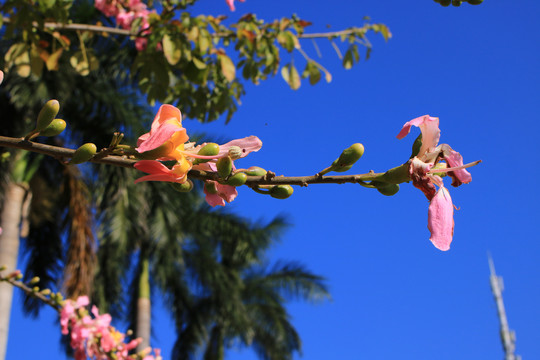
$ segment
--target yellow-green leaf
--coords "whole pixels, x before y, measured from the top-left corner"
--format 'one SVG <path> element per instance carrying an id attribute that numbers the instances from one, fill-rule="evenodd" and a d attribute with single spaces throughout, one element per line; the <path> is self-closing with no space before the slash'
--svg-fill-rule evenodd
<path id="1" fill-rule="evenodd" d="M 177 42 L 172 39 L 171 38 L 168 34 L 165 34 L 162 40 L 163 49 L 164 55 L 168 62 L 168 63 L 172 65 L 176 65 L 179 61 L 181 57 L 181 51 L 179 47 Z"/>
<path id="2" fill-rule="evenodd" d="M 299 89 L 301 85 L 301 81 L 300 76 L 296 68 L 292 64 L 288 64 L 282 68 L 281 74 L 284 79 L 289 85 L 291 89 L 295 90 Z"/>
<path id="3" fill-rule="evenodd" d="M 221 70 L 224 76 L 227 80 L 227 81 L 231 82 L 235 79 L 236 73 L 236 69 L 234 64 L 230 58 L 226 55 L 222 54 L 219 54 L 218 57 L 219 63 L 220 61 Z"/>

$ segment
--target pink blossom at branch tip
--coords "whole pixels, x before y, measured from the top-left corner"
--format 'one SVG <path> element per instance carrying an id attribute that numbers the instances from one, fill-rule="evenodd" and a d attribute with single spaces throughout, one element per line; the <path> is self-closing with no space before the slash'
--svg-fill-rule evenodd
<path id="1" fill-rule="evenodd" d="M 231 11 L 235 11 L 235 7 L 234 2 L 236 0 L 226 0 L 226 2 L 229 7 Z M 244 2 L 246 0 L 239 0 L 240 2 Z"/>
<path id="2" fill-rule="evenodd" d="M 463 166 L 462 156 L 447 144 L 438 144 L 440 138 L 439 119 L 428 115 L 424 115 L 405 123 L 397 137 L 401 139 L 409 133 L 412 126 L 416 126 L 420 128 L 422 135 L 422 145 L 417 155 L 409 161 L 409 174 L 414 186 L 421 190 L 430 202 L 428 213 L 428 228 L 431 233 L 430 239 L 436 248 L 445 251 L 449 249 L 453 235 L 454 223 L 453 216 L 454 210 L 449 191 L 444 187 L 443 180 L 436 172 L 447 173 L 452 179 L 452 186 L 458 186 L 464 183 L 469 183 L 472 179 L 471 175 Z"/>
<path id="3" fill-rule="evenodd" d="M 0 85 L 3 81 L 4 77 L 4 73 L 0 70 Z M 0 229 L 1 230 L 1 227 Z M 0 233 L 1 235 L 1 232 Z"/>

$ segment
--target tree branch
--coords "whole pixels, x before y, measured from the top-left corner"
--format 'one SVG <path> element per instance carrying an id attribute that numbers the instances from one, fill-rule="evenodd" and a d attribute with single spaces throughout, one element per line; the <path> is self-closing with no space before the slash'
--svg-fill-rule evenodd
<path id="1" fill-rule="evenodd" d="M 310 184 L 326 184 L 333 183 L 337 184 L 352 183 L 361 183 L 365 181 L 375 180 L 385 173 L 376 173 L 371 171 L 368 173 L 362 174 L 323 176 L 318 174 L 307 176 L 288 177 L 284 176 L 276 176 L 274 172 L 269 172 L 264 176 L 248 176 L 246 183 L 247 186 L 266 185 L 291 185 L 306 186 Z M 15 138 L 0 136 L 0 146 L 22 149 L 28 151 L 40 153 L 50 156 L 62 161 L 66 158 L 71 158 L 76 150 L 24 140 L 24 138 Z M 98 153 L 90 162 L 131 168 L 139 160 L 129 159 L 125 156 L 111 155 L 100 157 Z M 191 178 L 201 180 L 219 180 L 217 173 L 208 173 L 203 171 L 191 170 L 188 175 Z M 105 149 L 101 151 L 109 151 Z"/>

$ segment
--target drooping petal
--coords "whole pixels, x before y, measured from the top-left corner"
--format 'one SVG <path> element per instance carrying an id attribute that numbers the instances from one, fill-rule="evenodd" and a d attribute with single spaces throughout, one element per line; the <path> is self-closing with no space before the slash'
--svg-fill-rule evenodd
<path id="1" fill-rule="evenodd" d="M 171 123 L 167 123 L 162 125 L 155 131 L 148 133 L 148 136 L 142 135 L 139 140 L 144 136 L 144 138 L 140 143 L 139 147 L 135 149 L 140 153 L 141 153 L 155 149 L 162 145 L 169 140 L 178 132 L 182 133 L 187 140 L 187 134 L 185 128 L 180 128 L 175 124 Z"/>
<path id="2" fill-rule="evenodd" d="M 425 115 L 414 119 L 404 124 L 404 125 L 400 132 L 397 136 L 398 139 L 402 139 L 409 133 L 412 126 L 416 126 L 420 128 L 422 135 L 422 145 L 419 152 L 418 156 L 420 157 L 431 149 L 437 146 L 440 138 L 439 118 L 435 117 L 430 117 L 429 115 Z"/>
<path id="3" fill-rule="evenodd" d="M 262 141 L 256 136 L 250 136 L 245 138 L 233 140 L 220 146 L 220 149 L 217 157 L 222 157 L 227 156 L 231 147 L 234 146 L 240 147 L 242 151 L 240 157 L 241 158 L 246 157 L 250 152 L 255 152 L 261 149 L 262 145 Z"/>
<path id="4" fill-rule="evenodd" d="M 165 104 L 161 106 L 152 123 L 150 132 L 140 136 L 137 142 L 138 147 L 136 150 L 141 153 L 155 149 L 167 142 L 171 142 L 171 146 L 174 150 L 177 147 L 182 145 L 189 140 L 186 131 L 182 126 L 181 119 L 182 121 L 181 113 L 179 109 L 173 106 Z"/>
<path id="5" fill-rule="evenodd" d="M 445 187 L 441 187 L 431 201 L 428 212 L 428 229 L 430 230 L 431 234 L 430 240 L 437 249 L 444 251 L 449 250 L 453 235 L 454 226 L 453 213 L 454 209 L 451 197 Z"/>
<path id="6" fill-rule="evenodd" d="M 184 161 L 174 165 L 171 170 L 157 160 L 141 160 L 134 164 L 134 167 L 139 170 L 150 174 L 135 180 L 135 183 L 146 181 L 154 181 L 175 182 L 182 183 L 186 181 L 187 177 L 187 173 L 191 167 L 191 163 L 184 159 Z"/>
<path id="7" fill-rule="evenodd" d="M 233 186 L 220 184 L 214 181 L 207 181 L 214 183 L 217 193 L 213 194 L 208 192 L 206 186 L 205 186 L 203 190 L 206 195 L 205 199 L 208 204 L 213 207 L 218 206 L 225 206 L 225 202 L 230 203 L 236 198 L 238 194 L 236 188 Z"/>

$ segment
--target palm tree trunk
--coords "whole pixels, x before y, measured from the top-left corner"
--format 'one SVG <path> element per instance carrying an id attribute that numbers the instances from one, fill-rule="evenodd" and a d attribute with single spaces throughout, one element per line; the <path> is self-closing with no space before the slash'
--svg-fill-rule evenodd
<path id="1" fill-rule="evenodd" d="M 16 269 L 19 245 L 20 227 L 23 204 L 27 191 L 23 186 L 13 182 L 8 182 L 5 188 L 5 194 L 3 208 L 1 216 L 1 224 L 2 232 L 0 235 L 0 266 L 7 267 L 3 274 L 8 274 Z M 0 283 L 0 360 L 4 360 L 6 356 L 11 306 L 13 291 L 13 287 L 5 283 Z"/>
<path id="2" fill-rule="evenodd" d="M 224 360 L 224 330 L 221 326 L 217 325 L 212 329 L 208 343 L 207 348 L 204 355 L 204 360 Z"/>
<path id="3" fill-rule="evenodd" d="M 141 261 L 141 271 L 139 281 L 139 291 L 137 303 L 137 309 L 136 336 L 142 338 L 142 342 L 137 346 L 137 351 L 140 351 L 146 348 L 150 345 L 151 327 L 151 307 L 150 294 L 149 271 L 148 259 L 146 258 Z"/>

